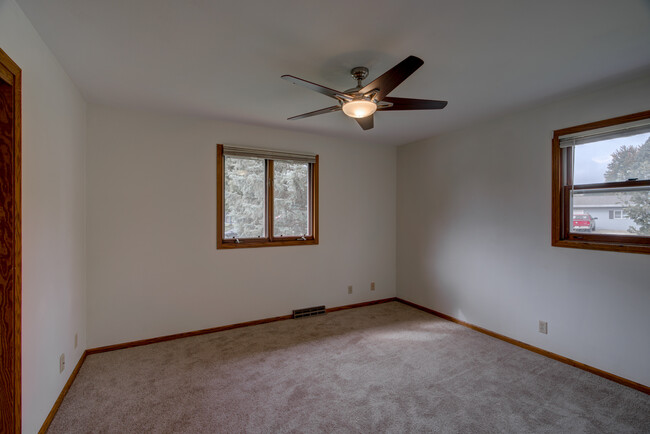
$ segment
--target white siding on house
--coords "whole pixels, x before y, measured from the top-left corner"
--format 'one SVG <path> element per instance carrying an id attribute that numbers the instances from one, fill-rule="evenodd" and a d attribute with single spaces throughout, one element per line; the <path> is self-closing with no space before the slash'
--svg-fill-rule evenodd
<path id="1" fill-rule="evenodd" d="M 627 231 L 631 227 L 637 228 L 638 226 L 634 221 L 628 218 L 616 219 L 610 219 L 610 211 L 616 210 L 623 211 L 622 207 L 599 208 L 581 207 L 580 209 L 591 215 L 592 217 L 597 218 L 596 223 L 597 230 Z"/>
<path id="2" fill-rule="evenodd" d="M 596 227 L 598 231 L 611 231 L 628 233 L 630 227 L 638 228 L 638 226 L 631 218 L 611 218 L 613 211 L 617 211 L 622 216 L 625 211 L 625 203 L 631 199 L 629 195 L 620 193 L 616 195 L 598 194 L 593 194 L 577 195 L 573 196 L 573 211 L 575 215 L 582 212 L 589 214 L 596 219 Z"/>

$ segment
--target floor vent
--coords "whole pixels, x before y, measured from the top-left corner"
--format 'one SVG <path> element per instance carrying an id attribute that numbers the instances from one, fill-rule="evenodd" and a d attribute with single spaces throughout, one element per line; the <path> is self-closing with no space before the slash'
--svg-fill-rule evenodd
<path id="1" fill-rule="evenodd" d="M 326 312 L 324 304 L 323 306 L 318 306 L 300 309 L 293 310 L 293 318 L 299 318 L 312 316 L 325 314 Z"/>

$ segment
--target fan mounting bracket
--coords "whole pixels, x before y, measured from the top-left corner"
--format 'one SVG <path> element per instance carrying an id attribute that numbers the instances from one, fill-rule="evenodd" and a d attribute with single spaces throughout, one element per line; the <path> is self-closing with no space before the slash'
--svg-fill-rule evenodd
<path id="1" fill-rule="evenodd" d="M 353 68 L 352 68 L 350 72 L 352 76 L 355 80 L 357 80 L 359 86 L 361 86 L 361 81 L 367 78 L 369 72 L 368 68 L 360 66 L 357 67 Z"/>

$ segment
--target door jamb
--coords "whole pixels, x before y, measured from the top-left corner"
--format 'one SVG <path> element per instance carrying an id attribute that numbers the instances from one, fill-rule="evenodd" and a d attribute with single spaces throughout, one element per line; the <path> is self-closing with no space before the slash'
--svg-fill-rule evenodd
<path id="1" fill-rule="evenodd" d="M 2 357 L 3 371 L 3 376 L 6 380 L 2 392 L 7 392 L 8 398 L 0 400 L 0 414 L 3 421 L 0 425 L 0 431 L 20 433 L 21 429 L 21 295 L 22 281 L 21 242 L 21 180 L 22 176 L 21 165 L 21 94 L 22 75 L 20 67 L 0 48 L 0 80 L 11 87 L 11 111 L 9 115 L 13 123 L 13 130 L 11 136 L 10 154 L 12 159 L 8 177 L 0 182 L 7 181 L 11 189 L 11 208 L 6 218 L 11 221 L 13 231 L 12 238 L 13 250 L 10 254 L 10 261 L 14 267 L 8 272 L 9 282 L 13 281 L 13 287 L 8 284 L 8 290 L 1 295 L 0 302 L 2 309 L 0 313 L 4 323 L 3 333 L 7 333 L 8 340 L 2 335 L 2 344 L 9 342 L 7 350 Z"/>

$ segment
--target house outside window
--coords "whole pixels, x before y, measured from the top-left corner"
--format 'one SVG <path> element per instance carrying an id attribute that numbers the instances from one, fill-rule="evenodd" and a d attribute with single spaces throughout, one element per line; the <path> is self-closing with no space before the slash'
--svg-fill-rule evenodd
<path id="1" fill-rule="evenodd" d="M 633 198 L 629 195 L 620 194 L 614 195 L 602 195 L 574 193 L 573 198 L 573 216 L 584 214 L 588 215 L 595 220 L 595 228 L 594 233 L 598 234 L 627 235 L 632 233 L 629 229 L 638 230 L 640 226 L 625 213 L 625 205 Z"/>

